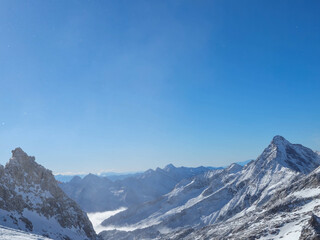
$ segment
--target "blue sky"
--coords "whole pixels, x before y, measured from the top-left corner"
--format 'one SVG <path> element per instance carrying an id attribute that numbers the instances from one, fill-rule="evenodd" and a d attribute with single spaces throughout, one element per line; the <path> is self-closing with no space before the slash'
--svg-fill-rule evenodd
<path id="1" fill-rule="evenodd" d="M 20 146 L 28 153 L 35 156 L 38 162 L 55 172 L 96 172 L 105 170 L 124 171 L 143 170 L 172 163 L 178 166 L 225 165 L 233 162 L 256 158 L 268 144 L 274 135 L 280 134 L 292 142 L 300 143 L 320 151 L 320 78 L 320 1 L 252 0 L 166 1 L 18 1 L 0 1 L 0 160 L 3 165 L 9 158 L 13 148 Z"/>

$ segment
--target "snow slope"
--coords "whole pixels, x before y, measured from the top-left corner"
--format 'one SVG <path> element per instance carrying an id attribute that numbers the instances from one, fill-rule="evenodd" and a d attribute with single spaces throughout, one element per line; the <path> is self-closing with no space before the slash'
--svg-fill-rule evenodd
<path id="1" fill-rule="evenodd" d="M 283 186 L 275 192 L 274 196 L 266 203 L 254 211 L 249 211 L 245 210 L 231 218 L 225 221 L 213 224 L 200 229 L 191 228 L 178 231 L 169 234 L 165 236 L 159 236 L 159 238 L 179 240 L 177 239 L 270 239 L 284 239 L 291 240 L 314 239 L 315 236 L 320 237 L 320 226 L 318 217 L 320 214 L 320 192 L 318 187 L 320 184 L 320 174 L 317 168 L 309 174 L 297 178 L 289 184 Z"/>
<path id="2" fill-rule="evenodd" d="M 50 238 L 48 238 L 33 234 L 10 228 L 2 226 L 0 226 L 0 239 L 3 240 L 50 240 Z"/>
<path id="3" fill-rule="evenodd" d="M 312 201 L 312 207 L 305 204 L 318 195 L 318 186 L 311 186 L 300 189 L 292 188 L 291 192 L 284 196 L 276 198 L 283 190 L 295 185 L 299 179 L 309 176 L 315 171 L 320 171 L 316 168 L 320 165 L 319 154 L 299 144 L 292 144 L 280 136 L 275 136 L 270 144 L 256 160 L 251 162 L 244 167 L 237 165 L 231 165 L 228 169 L 213 171 L 198 175 L 192 179 L 182 181 L 169 193 L 164 195 L 156 200 L 132 207 L 105 220 L 102 224 L 122 231 L 124 226 L 131 230 L 127 237 L 140 237 L 158 233 L 158 237 L 178 239 L 184 238 L 189 239 L 218 239 L 223 236 L 227 236 L 233 239 L 240 239 L 239 235 L 232 235 L 231 232 L 239 232 L 245 237 L 276 235 L 282 230 L 282 236 L 300 234 L 309 217 L 310 213 L 317 204 L 317 201 Z M 296 201 L 297 207 L 306 206 L 299 212 L 282 216 L 274 215 L 273 210 L 281 201 L 288 206 Z M 124 231 L 103 232 L 99 234 L 106 239 L 115 239 L 124 235 Z M 289 232 L 285 229 L 280 229 L 284 221 L 298 226 L 296 220 L 302 221 L 298 230 Z M 238 229 L 248 229 L 248 222 L 252 222 L 249 229 L 255 229 L 250 232 Z M 280 221 L 269 222 L 274 218 Z M 203 226 L 205 232 L 200 232 Z M 269 231 L 265 228 L 270 225 Z M 218 226 L 209 228 L 205 226 Z M 298 186 L 303 186 L 301 181 Z M 172 232 L 177 232 L 175 236 Z"/>

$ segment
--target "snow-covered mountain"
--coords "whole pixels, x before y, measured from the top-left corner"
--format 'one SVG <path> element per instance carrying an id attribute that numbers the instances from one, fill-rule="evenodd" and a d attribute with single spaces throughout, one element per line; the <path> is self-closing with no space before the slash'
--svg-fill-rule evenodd
<path id="1" fill-rule="evenodd" d="M 102 223 L 106 226 L 110 225 L 125 226 L 130 225 L 132 229 L 160 224 L 161 225 L 168 225 L 165 227 L 177 227 L 180 223 L 176 222 L 176 215 L 181 213 L 179 220 L 183 224 L 188 224 L 188 222 L 193 221 L 194 216 L 187 216 L 184 220 L 185 212 L 192 208 L 196 204 L 202 202 L 207 204 L 208 200 L 211 204 L 210 208 L 219 208 L 225 202 L 220 199 L 213 199 L 210 197 L 212 193 L 218 190 L 238 176 L 242 168 L 241 165 L 233 164 L 229 167 L 222 170 L 215 170 L 200 174 L 193 178 L 184 179 L 170 192 L 155 200 L 141 204 L 141 205 L 132 207 L 110 218 Z M 200 219 L 195 219 L 195 224 L 201 224 Z M 208 211 L 207 207 L 204 211 Z"/>
<path id="2" fill-rule="evenodd" d="M 102 239 L 175 239 L 286 239 L 295 240 L 320 239 L 320 154 L 298 144 L 293 144 L 280 136 L 276 136 L 258 158 L 242 166 L 235 163 L 223 169 L 213 169 L 204 167 L 194 168 L 177 168 L 170 164 L 163 169 L 149 170 L 140 174 L 116 181 L 90 174 L 83 178 L 74 177 L 71 182 L 58 184 L 51 172 L 36 163 L 34 157 L 30 157 L 19 148 L 14 150 L 12 157 L 5 167 L 0 166 L 0 226 L 0 239 L 11 239 L 7 236 L 18 236 L 22 239 L 37 239 L 36 234 L 42 235 L 38 239 L 98 239 L 87 216 L 78 206 L 76 202 L 86 211 L 93 212 L 119 209 L 113 214 L 99 213 L 99 217 L 110 215 L 99 220 L 101 229 L 109 229 L 99 234 Z M 74 201 L 70 199 L 59 187 L 60 186 Z"/>
<path id="3" fill-rule="evenodd" d="M 249 208 L 224 221 L 219 222 L 199 229 L 193 228 L 186 228 L 170 233 L 165 236 L 158 236 L 158 238 L 172 239 L 176 240 L 181 239 L 238 239 L 271 239 L 294 240 L 319 239 L 320 235 L 320 223 L 319 219 L 320 213 L 320 166 L 307 175 L 302 175 L 295 177 L 292 181 L 282 185 L 273 195 L 270 200 L 260 206 L 258 206 L 253 210 Z"/>
<path id="4" fill-rule="evenodd" d="M 65 239 L 80 240 L 91 239 L 93 240 L 98 238 L 87 216 L 74 201 L 69 198 L 59 187 L 51 171 L 36 163 L 34 157 L 30 157 L 20 148 L 16 148 L 12 153 L 12 157 L 4 167 L 0 165 L 0 225 L 33 233 L 54 239 L 67 240 Z"/>
<path id="5" fill-rule="evenodd" d="M 299 239 L 303 227 L 307 228 L 306 232 L 312 232 L 311 226 L 307 227 L 312 208 L 318 205 L 319 186 L 318 180 L 320 160 L 318 153 L 298 144 L 292 144 L 280 136 L 275 136 L 270 144 L 256 160 L 249 163 L 244 167 L 234 164 L 223 170 L 215 170 L 200 174 L 189 180 L 183 180 L 170 192 L 153 201 L 129 208 L 105 220 L 102 225 L 116 230 L 103 232 L 99 234 L 106 239 L 128 239 L 132 237 L 141 238 L 156 237 L 166 239 L 253 239 L 267 236 L 272 239 L 276 236 L 292 236 L 296 233 Z M 295 226 L 297 230 L 290 230 Z M 315 214 L 319 214 L 318 209 Z"/>
<path id="6" fill-rule="evenodd" d="M 210 168 L 202 167 L 193 168 L 181 167 L 178 168 L 169 163 L 164 169 L 158 168 L 155 170 L 149 169 L 143 173 L 128 177 L 128 178 L 112 181 L 105 177 L 100 177 L 96 175 L 90 174 L 82 178 L 75 176 L 70 182 L 62 183 L 59 185 L 69 197 L 76 201 L 82 208 L 84 210 L 88 212 L 97 212 L 115 210 L 121 207 L 128 207 L 138 205 L 148 201 L 151 201 L 169 192 L 183 179 L 188 179 L 194 176 L 210 171 Z"/>

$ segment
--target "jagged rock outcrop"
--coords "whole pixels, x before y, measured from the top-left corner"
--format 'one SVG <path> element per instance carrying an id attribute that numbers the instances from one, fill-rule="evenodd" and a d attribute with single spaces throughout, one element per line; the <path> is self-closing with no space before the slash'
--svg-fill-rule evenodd
<path id="1" fill-rule="evenodd" d="M 91 223 L 86 215 L 73 200 L 70 199 L 59 187 L 51 171 L 36 163 L 34 157 L 29 156 L 20 148 L 16 148 L 12 153 L 12 157 L 4 167 L 0 165 L 0 224 L 6 226 L 45 236 L 53 239 L 74 240 L 97 239 L 97 236 L 93 228 Z"/>
<path id="2" fill-rule="evenodd" d="M 299 240 L 320 240 L 320 218 L 313 214 L 312 215 L 307 225 L 303 227 Z"/>

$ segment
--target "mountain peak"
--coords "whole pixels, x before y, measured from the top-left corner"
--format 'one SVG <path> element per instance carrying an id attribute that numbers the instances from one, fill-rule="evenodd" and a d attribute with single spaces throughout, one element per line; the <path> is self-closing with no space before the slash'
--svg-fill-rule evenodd
<path id="1" fill-rule="evenodd" d="M 242 170 L 243 166 L 240 165 L 236 163 L 232 163 L 227 169 L 228 172 L 231 173 L 235 173 Z"/>
<path id="2" fill-rule="evenodd" d="M 35 157 L 33 156 L 28 156 L 28 154 L 23 151 L 20 147 L 18 147 L 13 150 L 12 151 L 12 156 L 8 164 L 11 165 L 20 165 L 22 166 L 31 164 L 35 163 Z"/>
<path id="3" fill-rule="evenodd" d="M 275 144 L 276 145 L 280 145 L 287 144 L 290 142 L 286 140 L 283 136 L 277 135 L 275 136 L 274 136 L 271 143 Z"/>
<path id="4" fill-rule="evenodd" d="M 70 181 L 72 183 L 78 183 L 83 179 L 79 176 L 77 175 L 73 177 Z"/>
<path id="5" fill-rule="evenodd" d="M 0 186 L 1 192 L 4 197 L 0 198 L 1 222 L 8 226 L 40 234 L 44 234 L 53 239 L 98 239 L 87 216 L 74 201 L 69 198 L 59 187 L 51 171 L 36 163 L 35 158 L 30 156 L 20 148 L 17 148 L 12 151 L 12 156 L 9 161 L 0 173 Z"/>
<path id="6" fill-rule="evenodd" d="M 275 136 L 270 144 L 263 152 L 258 158 L 255 164 L 259 163 L 259 169 L 266 168 L 277 168 L 276 165 L 279 164 L 296 172 L 301 172 L 305 174 L 310 172 L 319 166 L 320 162 L 319 155 L 310 149 L 303 146 L 299 144 L 292 144 L 283 137 L 278 135 Z"/>
<path id="7" fill-rule="evenodd" d="M 24 158 L 29 156 L 19 147 L 18 147 L 13 150 L 12 151 L 12 158 Z"/>
<path id="8" fill-rule="evenodd" d="M 173 164 L 170 164 L 166 165 L 164 169 L 165 171 L 169 171 L 175 169 L 176 168 Z"/>
<path id="9" fill-rule="evenodd" d="M 90 173 L 86 175 L 83 179 L 85 181 L 96 181 L 100 180 L 100 177 L 94 174 Z"/>

